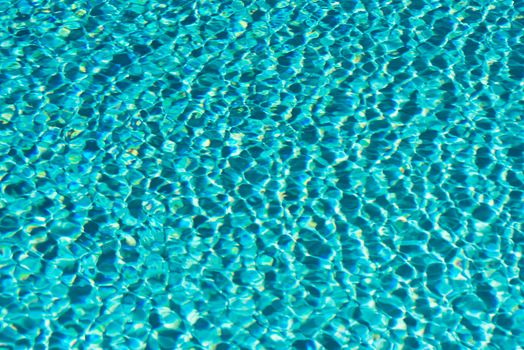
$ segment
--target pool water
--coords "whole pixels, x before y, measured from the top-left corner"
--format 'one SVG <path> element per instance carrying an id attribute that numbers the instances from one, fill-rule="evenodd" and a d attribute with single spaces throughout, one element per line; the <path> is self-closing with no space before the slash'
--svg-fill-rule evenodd
<path id="1" fill-rule="evenodd" d="M 0 0 L 0 349 L 516 349 L 524 347 L 524 1 L 339 0 L 110 1 Z"/>

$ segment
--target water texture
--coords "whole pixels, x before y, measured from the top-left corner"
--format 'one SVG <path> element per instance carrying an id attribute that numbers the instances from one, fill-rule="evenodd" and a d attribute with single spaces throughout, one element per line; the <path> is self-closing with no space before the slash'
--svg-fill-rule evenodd
<path id="1" fill-rule="evenodd" d="M 109 1 L 0 1 L 0 349 L 516 349 L 524 347 L 524 120 L 524 1 L 339 0 Z"/>

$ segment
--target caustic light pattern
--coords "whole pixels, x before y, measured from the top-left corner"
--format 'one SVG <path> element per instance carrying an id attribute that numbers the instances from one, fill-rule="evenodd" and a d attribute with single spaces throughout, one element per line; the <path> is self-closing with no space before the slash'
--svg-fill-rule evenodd
<path id="1" fill-rule="evenodd" d="M 516 349 L 524 347 L 524 200 L 524 1 L 339 0 L 110 1 L 0 0 L 0 349 Z"/>

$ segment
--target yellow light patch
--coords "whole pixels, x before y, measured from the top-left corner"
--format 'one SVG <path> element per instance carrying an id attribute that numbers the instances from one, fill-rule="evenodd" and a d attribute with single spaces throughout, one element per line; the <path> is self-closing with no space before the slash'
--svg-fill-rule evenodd
<path id="1" fill-rule="evenodd" d="M 132 246 L 132 247 L 136 246 L 137 243 L 135 239 L 131 236 L 125 236 L 125 238 L 124 238 L 127 245 Z"/>
<path id="2" fill-rule="evenodd" d="M 65 37 L 70 36 L 68 35 L 72 32 L 71 31 L 68 27 L 63 27 L 59 29 L 58 33 L 61 37 Z"/>

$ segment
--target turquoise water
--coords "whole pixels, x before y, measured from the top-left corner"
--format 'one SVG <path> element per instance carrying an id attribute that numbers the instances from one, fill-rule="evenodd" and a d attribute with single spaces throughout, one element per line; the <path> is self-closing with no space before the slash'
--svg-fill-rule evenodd
<path id="1" fill-rule="evenodd" d="M 524 121 L 524 3 L 520 1 L 357 1 L 255 1 L 12 1 L 0 0 L 0 349 L 516 349 L 524 347 Z"/>

